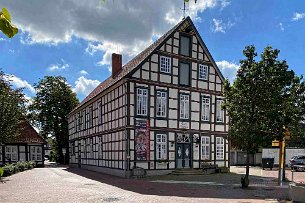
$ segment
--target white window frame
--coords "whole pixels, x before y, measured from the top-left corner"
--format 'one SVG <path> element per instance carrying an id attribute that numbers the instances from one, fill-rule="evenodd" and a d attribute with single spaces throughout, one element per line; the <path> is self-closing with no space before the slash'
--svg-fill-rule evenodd
<path id="1" fill-rule="evenodd" d="M 6 158 L 11 160 L 12 161 L 18 161 L 18 151 L 17 146 L 7 145 L 9 146 L 5 146 L 5 156 Z"/>
<path id="2" fill-rule="evenodd" d="M 219 160 L 223 160 L 224 158 L 224 138 L 222 137 L 216 137 L 216 159 Z"/>
<path id="3" fill-rule="evenodd" d="M 30 146 L 31 158 L 32 161 L 42 161 L 42 147 L 40 146 Z M 40 153 L 39 151 L 40 149 Z"/>
<path id="4" fill-rule="evenodd" d="M 199 75 L 199 79 L 202 80 L 208 80 L 208 69 L 209 67 L 207 65 L 199 64 L 199 73 L 198 73 Z"/>
<path id="5" fill-rule="evenodd" d="M 204 121 L 210 121 L 210 97 L 203 96 L 202 99 L 201 120 Z"/>
<path id="6" fill-rule="evenodd" d="M 223 100 L 219 99 L 217 99 L 216 102 L 216 122 L 224 122 L 224 110 L 221 109 L 222 103 L 223 105 Z"/>
<path id="7" fill-rule="evenodd" d="M 148 89 L 142 88 L 138 88 L 136 89 L 137 93 L 137 115 L 144 116 L 148 115 L 147 114 L 148 100 Z"/>
<path id="8" fill-rule="evenodd" d="M 165 73 L 171 73 L 171 59 L 170 57 L 160 56 L 160 72 Z"/>
<path id="9" fill-rule="evenodd" d="M 156 117 L 163 117 L 163 118 L 167 116 L 167 92 L 165 91 L 156 91 Z"/>
<path id="10" fill-rule="evenodd" d="M 208 136 L 201 136 L 201 160 L 210 160 L 210 154 L 211 146 L 210 137 Z"/>
<path id="11" fill-rule="evenodd" d="M 180 94 L 180 119 L 189 119 L 190 117 L 189 113 L 190 107 L 189 105 L 190 95 L 186 94 Z"/>
<path id="12" fill-rule="evenodd" d="M 156 134 L 156 159 L 159 160 L 166 160 L 168 159 L 167 140 L 167 134 Z"/>

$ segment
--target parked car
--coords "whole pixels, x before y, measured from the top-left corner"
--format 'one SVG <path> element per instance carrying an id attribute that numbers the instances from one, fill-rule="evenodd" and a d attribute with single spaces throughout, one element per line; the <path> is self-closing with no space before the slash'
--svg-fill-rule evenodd
<path id="1" fill-rule="evenodd" d="M 305 155 L 295 155 L 297 156 L 293 156 L 289 161 L 289 167 L 294 168 L 295 165 L 305 165 Z"/>

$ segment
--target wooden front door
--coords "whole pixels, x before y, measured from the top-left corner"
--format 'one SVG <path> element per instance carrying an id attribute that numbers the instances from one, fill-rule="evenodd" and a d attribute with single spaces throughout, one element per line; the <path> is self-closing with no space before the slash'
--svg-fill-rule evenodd
<path id="1" fill-rule="evenodd" d="M 191 168 L 191 153 L 192 155 L 191 148 L 190 135 L 188 134 L 177 134 L 177 138 L 176 153 L 176 167 L 179 168 Z"/>

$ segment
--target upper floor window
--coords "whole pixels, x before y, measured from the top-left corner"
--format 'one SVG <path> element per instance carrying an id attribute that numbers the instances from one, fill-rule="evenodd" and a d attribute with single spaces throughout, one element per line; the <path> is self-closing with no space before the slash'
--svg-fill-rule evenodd
<path id="1" fill-rule="evenodd" d="M 81 125 L 83 130 L 86 130 L 86 110 L 83 110 L 82 117 L 81 116 L 82 120 L 81 118 L 82 122 L 81 120 L 82 124 Z"/>
<path id="2" fill-rule="evenodd" d="M 179 84 L 182 85 L 189 86 L 190 84 L 190 64 L 186 63 L 180 63 L 179 74 Z"/>
<path id="3" fill-rule="evenodd" d="M 208 97 L 202 97 L 202 108 L 201 117 L 202 121 L 209 121 L 210 119 L 210 98 Z"/>
<path id="4" fill-rule="evenodd" d="M 93 125 L 93 108 L 91 105 L 89 108 L 89 127 L 92 127 Z"/>
<path id="5" fill-rule="evenodd" d="M 216 122 L 223 122 L 224 120 L 224 112 L 221 108 L 222 104 L 223 104 L 223 100 L 216 100 Z"/>
<path id="6" fill-rule="evenodd" d="M 16 161 L 18 160 L 17 151 L 17 146 L 6 146 L 5 149 L 5 156 L 6 158 L 11 160 L 12 161 Z"/>
<path id="7" fill-rule="evenodd" d="M 204 160 L 209 160 L 210 158 L 210 137 L 208 136 L 202 136 L 201 139 L 201 159 Z"/>
<path id="8" fill-rule="evenodd" d="M 166 73 L 170 73 L 171 71 L 171 58 L 169 57 L 161 56 L 160 59 L 160 72 Z"/>
<path id="9" fill-rule="evenodd" d="M 166 134 L 157 134 L 156 137 L 156 159 L 158 160 L 162 160 L 167 159 L 167 139 Z"/>
<path id="10" fill-rule="evenodd" d="M 180 97 L 180 119 L 189 119 L 189 101 L 190 97 L 189 99 L 190 96 L 189 95 L 181 94 Z"/>
<path id="11" fill-rule="evenodd" d="M 98 104 L 98 124 L 102 124 L 102 108 L 101 101 L 99 101 Z"/>
<path id="12" fill-rule="evenodd" d="M 185 36 L 181 36 L 180 39 L 180 54 L 186 56 L 190 56 L 190 52 L 191 48 L 190 49 L 191 42 L 190 38 Z"/>
<path id="13" fill-rule="evenodd" d="M 81 112 L 79 112 L 77 118 L 78 116 L 78 125 L 77 123 L 78 129 L 77 128 L 78 131 L 82 130 L 81 127 L 82 120 L 81 119 Z"/>
<path id="14" fill-rule="evenodd" d="M 224 159 L 224 138 L 222 137 L 216 137 L 216 159 Z"/>
<path id="15" fill-rule="evenodd" d="M 137 109 L 137 115 L 147 116 L 145 115 L 147 115 L 147 111 L 148 95 L 148 90 L 146 89 L 141 88 L 137 88 L 137 106 L 136 111 Z"/>
<path id="16" fill-rule="evenodd" d="M 198 72 L 199 76 L 199 79 L 203 80 L 207 80 L 208 78 L 208 66 L 200 64 L 199 65 L 199 74 Z"/>
<path id="17" fill-rule="evenodd" d="M 157 91 L 156 94 L 156 116 L 159 117 L 166 117 L 167 105 L 167 92 L 163 91 Z"/>

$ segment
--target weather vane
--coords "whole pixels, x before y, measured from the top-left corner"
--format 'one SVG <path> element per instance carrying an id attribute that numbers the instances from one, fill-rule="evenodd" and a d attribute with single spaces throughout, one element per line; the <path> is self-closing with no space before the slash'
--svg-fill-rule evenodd
<path id="1" fill-rule="evenodd" d="M 189 0 L 182 0 L 184 1 L 184 5 L 182 9 L 180 10 L 183 10 L 183 19 L 185 19 L 186 11 L 186 10 L 190 10 L 186 8 L 186 3 L 189 3 Z M 195 1 L 196 4 L 197 2 L 197 0 L 193 0 Z"/>

